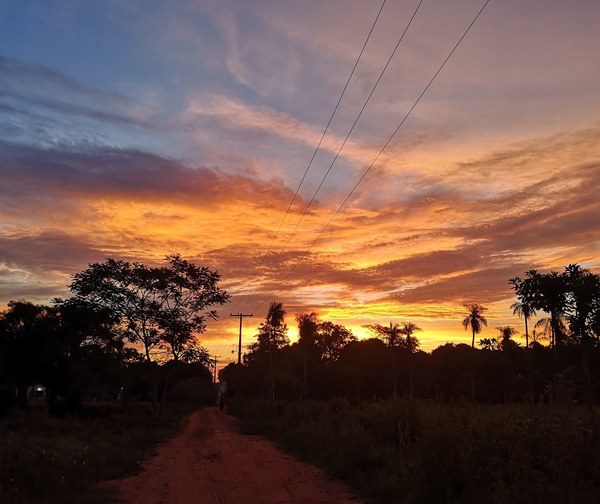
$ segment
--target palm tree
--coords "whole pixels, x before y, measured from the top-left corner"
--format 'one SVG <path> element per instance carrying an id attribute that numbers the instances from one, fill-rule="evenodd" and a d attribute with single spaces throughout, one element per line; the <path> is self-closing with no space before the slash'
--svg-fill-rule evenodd
<path id="1" fill-rule="evenodd" d="M 519 334 L 517 330 L 510 326 L 503 326 L 495 328 L 500 332 L 501 337 L 500 344 L 501 348 L 505 351 L 509 350 L 511 344 L 517 346 L 511 339 L 514 335 Z"/>
<path id="2" fill-rule="evenodd" d="M 463 306 L 468 309 L 468 314 L 463 320 L 462 324 L 466 331 L 470 327 L 472 331 L 472 348 L 474 348 L 475 342 L 475 335 L 480 333 L 482 329 L 482 325 L 487 327 L 487 319 L 483 316 L 483 312 L 488 309 L 478 304 L 469 304 Z"/>
<path id="3" fill-rule="evenodd" d="M 308 394 L 308 354 L 311 349 L 314 349 L 317 332 L 319 326 L 316 313 L 313 312 L 309 314 L 301 313 L 296 315 L 296 320 L 298 324 L 299 336 L 299 343 L 303 351 L 304 368 L 303 373 L 303 389 L 302 394 L 304 399 L 306 399 Z"/>
<path id="4" fill-rule="evenodd" d="M 392 396 L 395 400 L 397 396 L 397 354 L 399 349 L 405 347 L 405 341 L 402 336 L 402 327 L 397 323 L 390 322 L 389 327 L 379 324 L 365 325 L 364 327 L 368 329 L 378 338 L 384 341 L 388 347 L 391 363 L 390 367 L 392 376 Z"/>
<path id="5" fill-rule="evenodd" d="M 285 333 L 287 329 L 286 325 L 284 323 L 284 319 L 286 312 L 283 308 L 283 303 L 271 302 L 266 318 L 265 328 L 268 341 L 268 347 L 271 383 L 271 392 L 273 408 L 275 408 L 275 385 L 273 363 L 273 346 L 276 349 L 285 344 L 286 337 Z"/>
<path id="6" fill-rule="evenodd" d="M 534 327 L 538 330 L 536 338 L 549 341 L 550 343 L 550 347 L 554 348 L 556 342 L 555 339 L 555 334 L 556 328 L 562 334 L 566 334 L 567 328 L 563 316 L 558 316 L 557 320 L 555 323 L 551 317 L 545 317 L 538 320 Z"/>
<path id="7" fill-rule="evenodd" d="M 521 300 L 514 303 L 509 307 L 513 310 L 513 314 L 519 317 L 524 319 L 525 326 L 526 348 L 529 348 L 528 320 L 532 317 L 536 315 L 536 310 L 530 305 L 526 302 Z"/>
<path id="8" fill-rule="evenodd" d="M 402 326 L 399 333 L 403 334 L 406 338 L 406 346 L 409 352 L 409 353 L 413 353 L 419 345 L 419 343 L 416 337 L 413 337 L 413 333 L 417 331 L 423 330 L 415 324 L 411 322 L 402 323 Z"/>
<path id="9" fill-rule="evenodd" d="M 415 351 L 419 344 L 418 340 L 413 335 L 414 332 L 422 329 L 415 324 L 410 322 L 402 323 L 401 332 L 406 338 L 405 342 L 408 353 L 409 388 L 409 400 L 412 401 L 414 394 L 414 383 L 413 372 L 412 353 Z"/>
<path id="10" fill-rule="evenodd" d="M 283 325 L 286 312 L 283 307 L 283 303 L 272 302 L 269 307 L 269 309 L 266 318 L 266 323 L 274 327 L 278 327 Z"/>
<path id="11" fill-rule="evenodd" d="M 470 327 L 472 331 L 472 349 L 474 349 L 475 339 L 475 335 L 481 332 L 483 325 L 487 326 L 487 320 L 482 313 L 488 309 L 478 304 L 468 304 L 463 306 L 469 311 L 462 323 L 466 331 Z M 473 403 L 475 400 L 475 385 L 473 361 L 474 356 L 472 351 L 471 353 L 470 358 L 470 371 L 471 393 L 471 399 Z"/>

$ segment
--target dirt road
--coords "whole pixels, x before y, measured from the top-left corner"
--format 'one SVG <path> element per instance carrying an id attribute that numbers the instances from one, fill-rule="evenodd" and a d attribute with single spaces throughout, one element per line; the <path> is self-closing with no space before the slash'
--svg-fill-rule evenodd
<path id="1" fill-rule="evenodd" d="M 274 445 L 260 437 L 241 434 L 235 419 L 212 407 L 193 414 L 184 432 L 160 447 L 155 457 L 143 463 L 143 472 L 135 476 L 117 482 L 120 498 L 126 504 L 284 504 L 360 504 L 343 484 L 329 480 L 319 469 L 300 462 L 278 450 Z"/>

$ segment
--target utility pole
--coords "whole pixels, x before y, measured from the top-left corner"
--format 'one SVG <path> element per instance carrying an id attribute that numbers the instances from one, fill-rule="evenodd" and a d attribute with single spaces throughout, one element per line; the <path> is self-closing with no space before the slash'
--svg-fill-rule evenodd
<path id="1" fill-rule="evenodd" d="M 240 313 L 235 314 L 231 313 L 229 317 L 238 317 L 239 319 L 239 335 L 238 356 L 238 364 L 241 364 L 241 359 L 242 337 L 242 322 L 244 317 L 253 317 L 253 314 L 244 314 L 240 312 Z"/>
<path id="2" fill-rule="evenodd" d="M 213 378 L 215 385 L 217 382 L 217 358 L 221 356 L 213 355 L 215 356 L 212 356 L 214 360 L 214 374 Z"/>

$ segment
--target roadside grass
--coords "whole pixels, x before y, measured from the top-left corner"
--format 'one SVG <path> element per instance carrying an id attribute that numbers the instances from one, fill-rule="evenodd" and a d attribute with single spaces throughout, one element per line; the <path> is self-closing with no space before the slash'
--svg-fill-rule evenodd
<path id="1" fill-rule="evenodd" d="M 572 405 L 500 405 L 442 404 L 422 401 L 350 402 L 344 399 L 335 399 L 328 402 L 297 401 L 279 405 L 275 413 L 267 403 L 237 400 L 229 403 L 230 411 L 242 419 L 242 427 L 246 433 L 259 433 L 273 438 L 289 451 L 324 468 L 330 475 L 347 480 L 358 494 L 376 504 L 403 503 L 550 503 L 579 504 L 600 502 L 600 451 L 593 439 L 588 410 Z"/>
<path id="2" fill-rule="evenodd" d="M 113 497 L 109 488 L 98 483 L 107 480 L 121 478 L 134 473 L 139 469 L 141 461 L 150 456 L 157 444 L 176 434 L 185 424 L 188 414 L 198 407 L 187 404 L 171 404 L 160 414 L 152 414 L 147 404 L 132 403 L 126 412 L 112 405 L 87 406 L 78 416 L 68 415 L 61 419 L 49 415 L 45 410 L 33 408 L 27 411 L 13 411 L 0 419 L 0 499 L 3 504 L 33 504 L 53 502 L 68 502 L 72 504 L 95 504 L 111 502 Z"/>

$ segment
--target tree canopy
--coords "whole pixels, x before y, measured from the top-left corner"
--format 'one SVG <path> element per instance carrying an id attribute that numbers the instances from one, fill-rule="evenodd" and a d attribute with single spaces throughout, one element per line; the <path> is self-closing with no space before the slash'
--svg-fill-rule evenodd
<path id="1" fill-rule="evenodd" d="M 217 286 L 221 276 L 205 267 L 197 266 L 185 260 L 179 255 L 170 255 L 165 258 L 166 265 L 161 267 L 149 267 L 140 263 L 108 259 L 103 263 L 95 263 L 74 276 L 70 288 L 77 299 L 91 302 L 110 311 L 120 321 L 119 330 L 129 342 L 142 344 L 147 361 L 151 361 L 151 351 L 160 345 L 170 352 L 175 360 L 179 360 L 188 348 L 196 345 L 194 334 L 204 333 L 207 318 L 217 319 L 217 311 L 212 307 L 226 303 L 230 296 Z"/>

